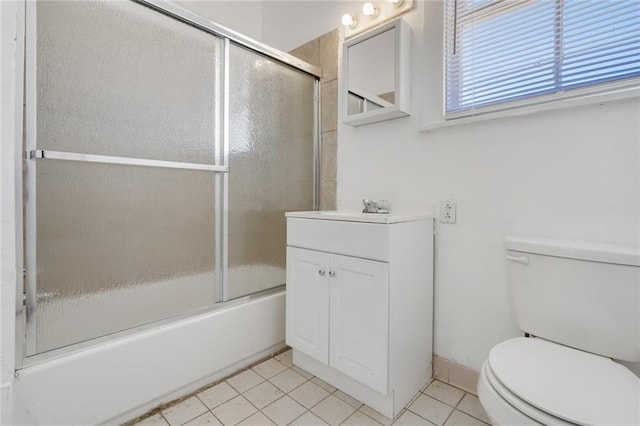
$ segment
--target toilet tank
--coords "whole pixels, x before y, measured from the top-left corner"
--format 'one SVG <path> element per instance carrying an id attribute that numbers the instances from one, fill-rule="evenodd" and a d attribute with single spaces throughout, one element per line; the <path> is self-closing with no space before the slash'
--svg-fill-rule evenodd
<path id="1" fill-rule="evenodd" d="M 507 251 L 507 276 L 510 301 L 519 327 L 524 332 L 571 347 L 623 361 L 640 362 L 640 247 L 588 243 L 575 241 L 509 237 L 504 240 Z"/>

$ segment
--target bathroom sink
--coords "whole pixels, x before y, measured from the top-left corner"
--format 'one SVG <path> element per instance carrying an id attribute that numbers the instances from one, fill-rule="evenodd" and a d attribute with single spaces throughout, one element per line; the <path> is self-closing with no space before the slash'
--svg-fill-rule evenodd
<path id="1" fill-rule="evenodd" d="M 417 219 L 427 218 L 428 219 L 434 217 L 429 214 L 386 214 L 366 213 L 350 211 L 309 211 L 305 212 L 287 212 L 285 217 L 292 217 L 312 219 L 329 220 L 376 223 L 397 223 L 409 221 L 413 221 Z"/>

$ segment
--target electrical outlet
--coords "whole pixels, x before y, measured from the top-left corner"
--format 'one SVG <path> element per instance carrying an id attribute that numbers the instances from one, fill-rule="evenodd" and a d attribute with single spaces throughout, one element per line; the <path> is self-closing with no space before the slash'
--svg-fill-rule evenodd
<path id="1" fill-rule="evenodd" d="M 448 199 L 441 202 L 440 217 L 440 222 L 445 223 L 456 223 L 456 219 L 457 207 L 456 200 L 452 199 Z"/>

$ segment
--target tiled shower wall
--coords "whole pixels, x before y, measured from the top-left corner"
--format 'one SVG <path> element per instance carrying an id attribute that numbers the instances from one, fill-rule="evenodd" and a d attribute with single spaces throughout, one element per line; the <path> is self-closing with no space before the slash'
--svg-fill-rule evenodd
<path id="1" fill-rule="evenodd" d="M 321 166 L 320 171 L 320 210 L 331 210 L 336 208 L 337 130 L 338 102 L 338 56 L 340 41 L 339 30 L 335 29 L 294 49 L 289 53 L 305 61 L 322 69 L 321 88 L 320 149 Z"/>

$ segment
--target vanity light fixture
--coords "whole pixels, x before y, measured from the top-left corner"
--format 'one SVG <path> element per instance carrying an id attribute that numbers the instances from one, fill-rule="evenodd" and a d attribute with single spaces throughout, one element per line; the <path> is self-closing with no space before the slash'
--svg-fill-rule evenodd
<path id="1" fill-rule="evenodd" d="M 360 12 L 352 13 L 345 13 L 342 17 L 343 32 L 345 40 L 371 29 L 377 27 L 390 21 L 413 9 L 414 0 L 378 0 L 364 3 Z"/>
<path id="2" fill-rule="evenodd" d="M 356 19 L 351 15 L 351 14 L 347 13 L 342 16 L 341 21 L 344 26 L 352 29 L 356 27 L 358 23 Z"/>
<path id="3" fill-rule="evenodd" d="M 377 17 L 379 13 L 379 11 L 372 3 L 368 2 L 363 5 L 362 9 L 362 13 L 366 16 L 373 18 Z"/>

